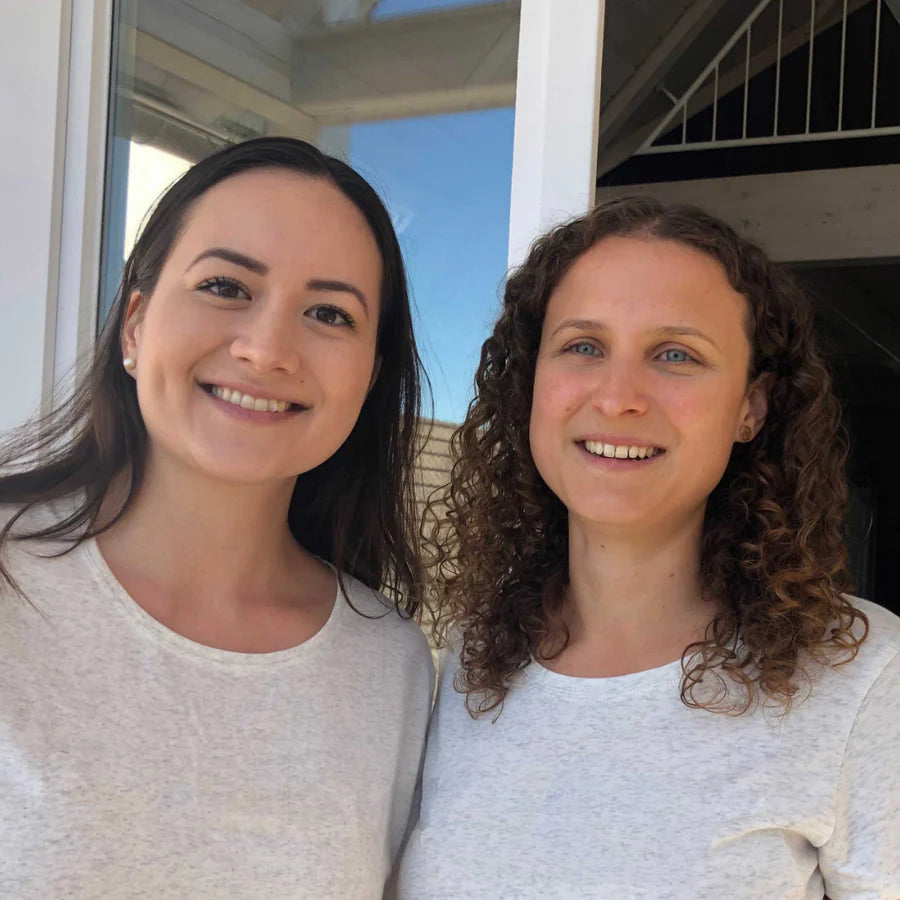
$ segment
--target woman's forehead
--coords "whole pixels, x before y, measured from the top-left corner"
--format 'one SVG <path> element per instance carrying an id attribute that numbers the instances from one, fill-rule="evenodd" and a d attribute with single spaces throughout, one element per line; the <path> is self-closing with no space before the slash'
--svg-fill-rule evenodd
<path id="1" fill-rule="evenodd" d="M 738 328 L 747 337 L 749 312 L 747 299 L 732 288 L 724 267 L 713 257 L 684 243 L 667 239 L 613 236 L 598 242 L 574 261 L 550 295 L 544 322 L 573 317 L 602 320 L 607 327 L 632 328 L 682 324 L 697 327 L 702 323 L 708 327 L 728 330 Z"/>

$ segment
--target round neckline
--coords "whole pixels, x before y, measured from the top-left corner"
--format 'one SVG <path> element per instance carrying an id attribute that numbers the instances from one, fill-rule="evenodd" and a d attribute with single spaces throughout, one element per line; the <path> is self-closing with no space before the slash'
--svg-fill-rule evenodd
<path id="1" fill-rule="evenodd" d="M 638 692 L 651 691 L 663 685 L 679 685 L 682 674 L 682 662 L 680 658 L 653 668 L 623 675 L 588 677 L 567 675 L 551 671 L 532 656 L 531 662 L 522 671 L 522 678 L 539 688 L 561 694 L 577 697 L 601 697 L 612 698 L 618 695 L 625 695 Z"/>
<path id="2" fill-rule="evenodd" d="M 321 561 L 335 573 L 336 582 L 335 597 L 330 614 L 320 629 L 304 641 L 291 647 L 271 652 L 251 653 L 223 649 L 209 646 L 193 640 L 171 629 L 151 615 L 128 593 L 112 572 L 102 554 L 95 538 L 91 538 L 81 545 L 103 585 L 116 601 L 117 607 L 135 624 L 157 642 L 177 652 L 210 662 L 234 666 L 253 667 L 264 667 L 289 663 L 303 658 L 326 647 L 334 640 L 344 614 L 346 605 L 335 567 L 325 559 Z"/>

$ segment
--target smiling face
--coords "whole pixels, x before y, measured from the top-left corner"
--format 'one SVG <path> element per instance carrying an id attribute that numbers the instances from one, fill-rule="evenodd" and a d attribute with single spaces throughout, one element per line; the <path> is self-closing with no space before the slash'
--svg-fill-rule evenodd
<path id="1" fill-rule="evenodd" d="M 755 436 L 765 416 L 766 402 L 763 387 L 747 385 L 751 349 L 747 335 L 747 300 L 732 289 L 723 268 L 712 258 L 678 241 L 609 236 L 592 247 L 573 264 L 552 294 L 547 307 L 535 375 L 530 431 L 531 452 L 542 478 L 569 510 L 570 519 L 612 530 L 641 533 L 700 525 L 708 497 L 722 476 L 743 425 Z"/>
<path id="2" fill-rule="evenodd" d="M 291 479 L 328 459 L 351 432 L 375 375 L 382 261 L 376 242 L 362 213 L 330 182 L 284 169 L 260 169 L 237 174 L 213 186 L 193 204 L 150 297 L 132 296 L 123 334 L 123 354 L 134 359 L 139 407 L 148 432 L 151 459 L 168 458 L 218 479 L 248 483 Z"/>

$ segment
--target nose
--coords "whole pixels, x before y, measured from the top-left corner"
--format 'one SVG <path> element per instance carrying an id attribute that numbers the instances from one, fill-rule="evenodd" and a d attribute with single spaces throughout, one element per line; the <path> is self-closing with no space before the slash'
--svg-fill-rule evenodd
<path id="1" fill-rule="evenodd" d="M 595 384 L 592 391 L 591 401 L 594 408 L 609 419 L 625 416 L 636 416 L 646 413 L 649 407 L 649 400 L 646 382 L 646 374 L 639 362 L 622 359 L 608 359 L 603 366 L 598 367 Z"/>
<path id="2" fill-rule="evenodd" d="M 277 303 L 259 304 L 248 311 L 241 321 L 239 331 L 231 343 L 231 357 L 248 364 L 259 373 L 270 373 L 295 374 L 300 367 L 300 337 L 296 322 L 287 310 L 280 309 Z"/>

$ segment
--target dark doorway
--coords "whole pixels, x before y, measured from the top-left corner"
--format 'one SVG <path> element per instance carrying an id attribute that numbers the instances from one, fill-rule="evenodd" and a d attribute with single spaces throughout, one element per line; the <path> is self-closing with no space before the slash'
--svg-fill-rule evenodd
<path id="1" fill-rule="evenodd" d="M 900 467 L 897 460 L 897 442 L 900 432 L 900 261 L 866 261 L 850 263 L 807 264 L 795 267 L 796 274 L 809 287 L 816 300 L 818 326 L 832 366 L 836 390 L 843 404 L 852 445 L 848 471 L 851 488 L 851 503 L 847 531 L 857 593 L 900 614 Z"/>

